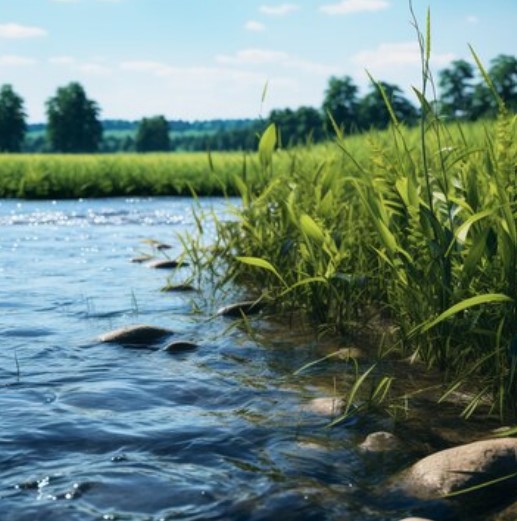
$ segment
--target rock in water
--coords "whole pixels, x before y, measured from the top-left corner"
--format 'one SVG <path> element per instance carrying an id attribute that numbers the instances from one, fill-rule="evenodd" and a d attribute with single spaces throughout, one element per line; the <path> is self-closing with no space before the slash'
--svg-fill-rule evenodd
<path id="1" fill-rule="evenodd" d="M 243 314 L 246 315 L 256 314 L 264 308 L 264 303 L 255 301 L 243 301 L 222 307 L 218 310 L 216 314 L 220 316 L 233 317 L 242 317 Z"/>
<path id="2" fill-rule="evenodd" d="M 181 284 L 169 284 L 165 286 L 161 289 L 161 291 L 166 292 L 189 292 L 196 291 L 195 287 L 189 284 L 185 283 Z"/>
<path id="3" fill-rule="evenodd" d="M 158 342 L 173 334 L 173 331 L 167 329 L 146 325 L 133 325 L 114 330 L 104 334 L 99 337 L 99 341 L 107 343 L 117 343 L 129 347 L 151 347 Z"/>
<path id="4" fill-rule="evenodd" d="M 199 346 L 193 342 L 187 341 L 179 341 L 175 341 L 170 343 L 162 349 L 170 353 L 179 353 L 183 352 L 192 351 L 198 348 Z"/>
<path id="5" fill-rule="evenodd" d="M 477 492 L 485 503 L 498 496 L 502 490 L 515 489 L 517 466 L 517 438 L 501 438 L 475 442 L 444 450 L 431 455 L 419 461 L 402 474 L 401 484 L 404 489 L 415 496 L 425 498 L 435 498 L 463 490 L 499 479 L 500 482 L 481 488 Z M 473 492 L 465 495 L 465 501 L 472 498 Z"/>
<path id="6" fill-rule="evenodd" d="M 186 262 L 176 260 L 168 259 L 157 259 L 159 260 L 154 260 L 146 264 L 147 268 L 160 269 L 170 269 L 182 267 L 187 267 L 189 264 Z"/>
<path id="7" fill-rule="evenodd" d="M 141 256 L 130 258 L 130 262 L 135 263 L 143 263 L 152 260 L 152 256 L 144 255 Z"/>
<path id="8" fill-rule="evenodd" d="M 332 417 L 340 415 L 343 411 L 345 407 L 345 403 L 341 398 L 333 397 L 322 397 L 313 399 L 302 407 L 304 411 L 309 412 L 323 416 Z"/>
<path id="9" fill-rule="evenodd" d="M 402 443 L 396 436 L 388 432 L 379 431 L 369 434 L 363 442 L 359 446 L 360 449 L 366 452 L 383 452 L 401 450 L 402 448 Z"/>

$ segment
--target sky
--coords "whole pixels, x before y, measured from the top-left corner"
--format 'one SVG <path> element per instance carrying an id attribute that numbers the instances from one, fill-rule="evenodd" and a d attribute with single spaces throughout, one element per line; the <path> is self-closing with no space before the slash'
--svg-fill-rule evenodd
<path id="1" fill-rule="evenodd" d="M 409 93 L 412 85 L 419 86 L 419 53 L 415 29 L 412 24 L 408 0 L 0 0 L 0 84 L 10 84 L 24 100 L 29 123 L 45 122 L 45 102 L 56 93 L 57 88 L 76 80 L 82 84 L 88 96 L 100 105 L 102 119 L 137 119 L 162 114 L 168 119 L 196 120 L 264 117 L 274 108 L 320 107 L 330 76 L 351 76 L 363 95 L 370 86 L 366 70 L 379 80 L 395 83 Z M 430 8 L 432 31 L 432 65 L 435 75 L 457 58 L 472 61 L 468 45 L 472 45 L 486 66 L 498 54 L 517 55 L 517 0 L 412 0 L 419 25 L 425 28 L 426 12 Z"/>

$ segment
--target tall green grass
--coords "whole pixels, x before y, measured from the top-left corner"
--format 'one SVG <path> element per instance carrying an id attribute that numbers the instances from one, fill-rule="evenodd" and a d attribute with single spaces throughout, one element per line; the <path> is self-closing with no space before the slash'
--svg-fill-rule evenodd
<path id="1" fill-rule="evenodd" d="M 501 105 L 497 121 L 473 124 L 444 124 L 425 98 L 425 90 L 419 93 L 423 115 L 420 129 L 407 130 L 394 116 L 390 131 L 370 134 L 360 139 L 343 136 L 338 128 L 334 150 L 324 147 L 287 152 L 274 152 L 274 129 L 269 128 L 259 146 L 262 169 L 262 189 L 244 180 L 237 181 L 243 204 L 236 223 L 220 225 L 220 234 L 231 259 L 232 275 L 244 281 L 285 311 L 300 310 L 323 331 L 352 334 L 374 322 L 380 315 L 397 327 L 396 348 L 400 354 L 441 369 L 448 384 L 444 397 L 463 386 L 471 396 L 463 414 L 470 416 L 482 402 L 503 417 L 517 413 L 517 167 L 516 118 Z"/>

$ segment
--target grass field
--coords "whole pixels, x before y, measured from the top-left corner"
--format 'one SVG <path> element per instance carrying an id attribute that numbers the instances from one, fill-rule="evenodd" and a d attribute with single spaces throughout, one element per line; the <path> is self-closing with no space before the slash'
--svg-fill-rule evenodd
<path id="1" fill-rule="evenodd" d="M 0 155 L 0 197 L 37 198 L 75 198 L 135 195 L 183 195 L 190 194 L 192 189 L 200 195 L 215 195 L 234 190 L 232 177 L 241 173 L 243 161 L 242 154 L 219 154 L 211 156 L 205 153 L 193 153 L 185 154 L 168 154 L 58 155 L 53 154 L 31 155 Z"/>

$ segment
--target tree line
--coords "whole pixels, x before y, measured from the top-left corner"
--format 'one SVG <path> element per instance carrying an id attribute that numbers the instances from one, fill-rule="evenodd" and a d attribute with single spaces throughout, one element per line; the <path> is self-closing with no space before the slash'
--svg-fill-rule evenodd
<path id="1" fill-rule="evenodd" d="M 371 129 L 383 129 L 389 125 L 390 116 L 378 86 L 373 84 L 365 95 L 359 96 L 359 89 L 350 76 L 333 77 L 328 80 L 321 108 L 303 106 L 294 110 L 289 108 L 272 110 L 267 118 L 251 120 L 218 120 L 214 122 L 170 122 L 162 115 L 147 117 L 133 124 L 124 121 L 112 122 L 111 131 L 106 130 L 107 125 L 100 120 L 100 106 L 89 98 L 81 84 L 74 82 L 57 89 L 57 93 L 46 102 L 47 123 L 40 125 L 41 133 L 32 139 L 28 129 L 23 100 L 8 83 L 0 88 L 0 152 L 45 152 L 80 153 L 132 151 L 143 152 L 181 150 L 189 151 L 204 150 L 252 150 L 256 148 L 257 136 L 271 121 L 277 124 L 280 142 L 284 147 L 305 143 L 308 139 L 314 142 L 322 141 L 332 135 L 336 124 L 350 134 Z M 489 88 L 471 63 L 464 60 L 457 60 L 438 73 L 439 94 L 435 103 L 437 113 L 444 118 L 470 120 L 492 117 L 497 113 L 497 104 Z M 495 89 L 511 111 L 517 111 L 517 57 L 501 54 L 491 60 L 488 72 Z M 418 120 L 419 111 L 398 86 L 380 81 L 381 86 L 399 120 L 410 126 Z M 131 130 L 117 133 L 117 129 L 128 129 L 128 124 Z"/>

